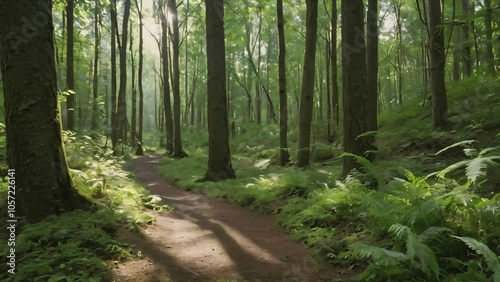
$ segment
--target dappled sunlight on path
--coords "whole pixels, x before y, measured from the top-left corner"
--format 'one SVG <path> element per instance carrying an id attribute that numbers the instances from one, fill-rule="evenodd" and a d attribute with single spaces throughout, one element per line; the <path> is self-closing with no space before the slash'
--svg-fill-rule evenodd
<path id="1" fill-rule="evenodd" d="M 175 210 L 168 212 L 156 212 L 157 222 L 143 231 L 145 238 L 138 246 L 144 248 L 144 255 L 155 264 L 164 264 L 169 268 L 182 268 L 182 272 L 172 276 L 173 281 L 202 281 L 222 279 L 235 279 L 249 281 L 326 281 L 337 276 L 338 270 L 322 266 L 311 258 L 309 251 L 301 244 L 292 241 L 289 237 L 274 221 L 273 216 L 256 214 L 246 208 L 227 203 L 219 199 L 209 199 L 201 194 L 184 191 L 169 184 L 153 169 L 159 162 L 160 156 L 145 156 L 132 160 L 137 180 L 147 186 L 152 194 L 160 195 L 163 204 L 170 204 Z M 187 274 L 191 277 L 181 277 Z"/>

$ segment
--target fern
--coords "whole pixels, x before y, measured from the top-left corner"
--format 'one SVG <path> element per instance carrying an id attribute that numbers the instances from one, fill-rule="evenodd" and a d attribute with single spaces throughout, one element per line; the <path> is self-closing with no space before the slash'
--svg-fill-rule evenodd
<path id="1" fill-rule="evenodd" d="M 458 142 L 446 147 L 443 149 L 437 152 L 435 155 L 438 155 L 450 149 L 457 147 L 462 146 L 462 147 L 471 145 L 476 142 L 478 142 L 475 140 L 466 140 Z"/>
<path id="2" fill-rule="evenodd" d="M 465 167 L 465 174 L 467 178 L 472 184 L 476 183 L 477 179 L 486 175 L 486 170 L 488 166 L 498 165 L 500 162 L 500 156 L 495 155 L 493 156 L 486 156 L 493 152 L 497 153 L 500 147 L 491 147 L 481 150 L 478 154 L 476 149 L 465 148 L 464 151 L 467 157 L 472 157 L 472 159 L 464 160 L 458 162 L 449 166 L 442 170 L 428 175 L 427 178 L 434 176 L 444 179 L 447 173 L 452 172 L 458 169 Z M 475 140 L 464 140 L 466 141 L 459 142 L 449 146 L 439 151 L 436 155 L 437 155 L 451 148 L 472 144 Z"/>
<path id="3" fill-rule="evenodd" d="M 459 239 L 478 254 L 483 256 L 488 267 L 493 273 L 493 282 L 500 282 L 500 261 L 494 252 L 490 250 L 488 246 L 482 243 L 475 239 L 468 237 L 462 237 L 450 235 L 451 237 Z"/>

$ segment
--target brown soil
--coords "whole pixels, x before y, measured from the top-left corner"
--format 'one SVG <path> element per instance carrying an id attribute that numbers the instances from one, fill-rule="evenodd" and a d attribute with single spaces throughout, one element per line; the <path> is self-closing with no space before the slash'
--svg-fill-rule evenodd
<path id="1" fill-rule="evenodd" d="M 163 203 L 173 206 L 175 210 L 168 212 L 156 212 L 157 223 L 144 229 L 139 235 L 124 231 L 121 238 L 136 246 L 134 251 L 142 254 L 141 259 L 126 262 L 117 266 L 114 271 L 115 281 L 173 281 L 177 282 L 202 281 L 270 281 L 326 281 L 351 274 L 349 270 L 335 269 L 314 260 L 309 250 L 302 244 L 292 241 L 287 233 L 275 223 L 273 216 L 257 214 L 246 208 L 234 205 L 219 199 L 210 199 L 201 194 L 184 191 L 167 183 L 154 168 L 159 162 L 160 155 L 133 158 L 132 164 L 137 180 L 150 189 L 151 193 L 161 196 Z"/>

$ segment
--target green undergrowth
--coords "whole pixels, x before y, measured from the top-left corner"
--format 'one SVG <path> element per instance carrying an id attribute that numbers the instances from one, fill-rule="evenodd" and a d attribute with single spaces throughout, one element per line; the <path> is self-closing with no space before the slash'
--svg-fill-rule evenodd
<path id="1" fill-rule="evenodd" d="M 79 192 L 94 203 L 94 208 L 89 211 L 78 210 L 51 217 L 37 224 L 24 224 L 16 236 L 16 274 L 12 277 L 6 270 L 6 264 L 2 262 L 0 278 L 3 281 L 37 281 L 112 281 L 111 270 L 113 262 L 117 263 L 134 256 L 131 252 L 131 246 L 117 240 L 117 232 L 121 229 L 135 230 L 138 226 L 153 223 L 156 217 L 146 211 L 146 207 L 159 210 L 170 208 L 166 206 L 158 206 L 158 197 L 150 195 L 146 189 L 133 181 L 132 175 L 124 170 L 126 159 L 113 156 L 111 150 L 104 147 L 104 137 L 94 133 L 89 135 L 78 136 L 70 132 L 64 132 L 64 137 L 68 163 L 74 184 Z M 6 258 L 9 250 L 2 250 L 2 258 Z M 2 185 L 2 200 L 5 195 L 6 185 Z M 0 239 L 0 244 L 7 247 L 7 241 Z"/>
<path id="2" fill-rule="evenodd" d="M 457 83 L 449 83 L 449 127 L 435 131 L 432 126 L 430 101 L 410 101 L 379 116 L 380 126 L 376 134 L 378 151 L 376 161 L 372 163 L 361 157 L 356 157 L 364 164 L 363 172 L 353 172 L 344 180 L 338 179 L 341 166 L 340 149 L 330 144 L 314 143 L 311 156 L 312 165 L 306 170 L 293 167 L 278 168 L 278 131 L 276 126 L 248 126 L 238 135 L 231 139 L 232 156 L 237 178 L 217 183 L 195 181 L 203 177 L 207 163 L 206 135 L 192 138 L 187 148 L 190 156 L 184 159 L 163 158 L 157 168 L 168 180 L 187 190 L 199 191 L 213 197 L 219 197 L 251 208 L 256 211 L 275 215 L 277 222 L 290 233 L 292 237 L 313 247 L 316 256 L 340 268 L 351 270 L 360 274 L 343 281 L 500 281 L 500 195 L 500 115 L 499 111 L 500 96 L 495 94 L 500 87 L 499 81 L 471 78 Z M 294 147 L 296 132 L 291 137 L 290 147 Z M 292 159 L 296 152 L 291 149 Z M 319 158 L 314 159 L 317 150 Z"/>

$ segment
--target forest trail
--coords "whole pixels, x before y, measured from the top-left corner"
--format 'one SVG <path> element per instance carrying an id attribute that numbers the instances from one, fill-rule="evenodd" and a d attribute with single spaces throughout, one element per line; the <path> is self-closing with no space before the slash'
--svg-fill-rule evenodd
<path id="1" fill-rule="evenodd" d="M 123 239 L 135 245 L 135 252 L 140 251 L 143 259 L 126 262 L 115 269 L 115 281 L 171 281 L 166 279 L 168 273 L 173 282 L 206 281 L 214 281 L 228 279 L 242 281 L 326 281 L 335 277 L 339 277 L 342 270 L 329 267 L 315 261 L 305 246 L 291 240 L 290 236 L 276 224 L 272 215 L 264 215 L 253 213 L 250 209 L 231 204 L 219 199 L 210 199 L 199 193 L 187 192 L 168 184 L 154 168 L 159 162 L 161 155 L 151 155 L 132 159 L 132 166 L 137 180 L 149 188 L 152 194 L 160 195 L 163 204 L 168 204 L 174 207 L 173 211 L 156 213 L 157 223 L 142 230 L 143 237 L 127 233 Z"/>

